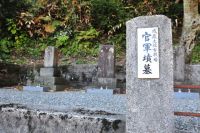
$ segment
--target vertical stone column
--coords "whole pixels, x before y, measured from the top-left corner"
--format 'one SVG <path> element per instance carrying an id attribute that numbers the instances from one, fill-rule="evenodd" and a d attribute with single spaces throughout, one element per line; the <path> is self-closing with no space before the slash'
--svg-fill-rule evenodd
<path id="1" fill-rule="evenodd" d="M 44 68 L 41 68 L 40 71 L 40 76 L 44 76 L 48 77 L 49 75 L 49 77 L 60 76 L 59 73 L 58 68 L 57 70 L 58 62 L 58 49 L 52 46 L 48 46 L 45 50 L 44 61 Z"/>
<path id="2" fill-rule="evenodd" d="M 112 45 L 101 45 L 100 50 L 98 64 L 98 77 L 105 78 L 114 78 L 115 76 L 115 59 L 114 46 Z"/>
<path id="3" fill-rule="evenodd" d="M 126 63 L 126 79 L 127 101 L 126 133 L 173 133 L 174 128 L 173 105 L 172 99 L 173 97 L 173 58 L 172 39 L 171 20 L 165 16 L 161 15 L 156 15 L 154 16 L 144 16 L 135 18 L 131 20 L 126 23 L 127 28 L 126 33 L 127 44 Z M 151 41 L 154 35 L 149 32 L 151 28 L 155 28 L 155 38 L 157 38 L 156 42 L 158 46 L 157 52 L 157 56 L 154 56 L 154 45 Z M 143 58 L 138 58 L 145 52 L 149 52 L 148 59 L 146 54 Z M 141 66 L 141 63 L 148 63 L 148 65 Z M 143 42 L 147 41 L 148 45 Z M 154 65 L 156 67 L 150 67 Z M 140 50 L 137 49 L 140 47 Z"/>
<path id="4" fill-rule="evenodd" d="M 58 51 L 55 47 L 51 46 L 48 46 L 45 50 L 44 63 L 44 67 L 57 67 L 58 59 Z"/>
<path id="5" fill-rule="evenodd" d="M 112 45 L 102 45 L 100 48 L 99 58 L 98 63 L 98 71 L 97 76 L 98 80 L 97 78 L 98 86 L 100 87 L 113 89 L 116 88 L 115 70 L 115 59 L 114 46 Z"/>
<path id="6" fill-rule="evenodd" d="M 184 82 L 185 78 L 185 51 L 184 46 L 178 46 L 174 48 L 174 81 L 177 82 Z"/>
<path id="7" fill-rule="evenodd" d="M 44 67 L 42 68 L 40 68 L 40 75 L 39 77 L 35 77 L 35 82 L 43 86 L 49 87 L 50 88 L 43 91 L 62 91 L 67 87 L 66 85 L 66 81 L 62 76 L 61 78 L 60 72 L 57 67 L 58 65 L 58 49 L 52 46 L 48 46 L 45 50 L 44 61 Z"/>

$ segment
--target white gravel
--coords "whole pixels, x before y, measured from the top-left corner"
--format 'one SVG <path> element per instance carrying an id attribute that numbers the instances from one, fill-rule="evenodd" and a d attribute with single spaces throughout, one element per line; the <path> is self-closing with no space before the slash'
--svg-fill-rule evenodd
<path id="1" fill-rule="evenodd" d="M 12 103 L 25 105 L 28 107 L 32 107 L 34 106 L 38 108 L 44 108 L 60 110 L 80 109 L 81 108 L 92 110 L 99 110 L 117 114 L 124 114 L 126 113 L 125 108 L 125 99 L 125 95 L 120 95 L 100 94 L 91 94 L 83 92 L 39 92 L 21 91 L 9 89 L 0 89 L 0 103 Z"/>
<path id="2" fill-rule="evenodd" d="M 82 92 L 37 92 L 23 91 L 19 91 L 11 89 L 0 89 L 0 103 L 4 104 L 5 103 L 12 103 L 25 105 L 28 107 L 36 107 L 40 109 L 46 108 L 50 109 L 59 110 L 68 110 L 72 109 L 72 110 L 81 108 L 91 110 L 98 110 L 119 114 L 126 114 L 126 95 L 117 95 L 103 94 L 105 93 L 100 94 L 94 93 L 94 94 Z M 174 99 L 174 111 L 199 112 L 200 114 L 200 99 L 190 99 L 178 98 Z"/>

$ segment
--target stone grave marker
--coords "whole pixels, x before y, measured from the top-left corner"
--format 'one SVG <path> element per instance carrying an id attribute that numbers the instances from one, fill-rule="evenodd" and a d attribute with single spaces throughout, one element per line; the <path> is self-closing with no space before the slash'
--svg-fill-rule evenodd
<path id="1" fill-rule="evenodd" d="M 115 70 L 115 59 L 114 46 L 112 45 L 101 45 L 100 50 L 98 64 L 98 71 L 97 75 L 98 79 L 97 78 L 98 85 L 99 87 L 108 88 L 112 89 L 116 87 Z"/>
<path id="2" fill-rule="evenodd" d="M 184 46 L 178 46 L 174 48 L 174 80 L 177 82 L 184 82 L 185 78 L 185 51 Z"/>
<path id="3" fill-rule="evenodd" d="M 100 50 L 98 64 L 98 77 L 107 78 L 114 78 L 115 76 L 115 70 L 114 72 L 115 66 L 115 59 L 114 46 L 112 45 L 101 45 Z"/>
<path id="4" fill-rule="evenodd" d="M 154 16 L 143 16 L 135 18 L 131 20 L 126 23 L 127 28 L 126 33 L 127 44 L 126 59 L 126 74 L 127 104 L 126 131 L 128 133 L 173 133 L 174 129 L 173 102 L 172 103 L 173 93 L 173 58 L 172 39 L 171 20 L 165 16 L 161 15 L 156 15 Z"/>
<path id="5" fill-rule="evenodd" d="M 55 47 L 51 46 L 48 46 L 45 50 L 44 63 L 44 67 L 57 67 L 58 59 L 58 51 Z"/>
<path id="6" fill-rule="evenodd" d="M 55 47 L 51 46 L 48 46 L 45 50 L 44 63 L 44 67 L 42 68 L 40 68 L 40 76 L 36 77 L 38 76 L 35 77 L 35 82 L 43 86 L 46 86 L 46 89 L 43 91 L 62 91 L 67 87 L 66 82 L 66 80 L 61 76 L 60 72 L 57 67 L 58 61 L 58 51 Z"/>

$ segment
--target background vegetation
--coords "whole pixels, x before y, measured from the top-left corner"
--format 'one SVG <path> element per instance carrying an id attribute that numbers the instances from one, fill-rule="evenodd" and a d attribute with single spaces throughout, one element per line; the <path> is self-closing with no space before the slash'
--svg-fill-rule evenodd
<path id="1" fill-rule="evenodd" d="M 117 53 L 117 57 L 123 57 L 125 50 L 125 22 L 130 19 L 137 16 L 144 15 L 162 14 L 166 15 L 172 19 L 173 25 L 174 43 L 178 42 L 181 31 L 183 15 L 183 3 L 177 3 L 173 0 L 0 0 L 0 60 L 6 62 L 18 63 L 20 64 L 34 62 L 44 57 L 42 55 L 45 48 L 50 45 L 60 49 L 62 59 L 69 62 L 76 58 L 77 63 L 84 63 L 88 61 L 95 60 L 98 55 L 98 49 L 100 44 L 110 44 L 115 45 Z M 194 50 L 192 62 L 195 63 L 200 63 L 200 58 L 199 51 L 200 47 L 198 44 Z"/>

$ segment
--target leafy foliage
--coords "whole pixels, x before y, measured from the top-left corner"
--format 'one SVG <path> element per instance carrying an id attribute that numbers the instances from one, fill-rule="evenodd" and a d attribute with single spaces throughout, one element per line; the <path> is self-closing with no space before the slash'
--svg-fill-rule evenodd
<path id="1" fill-rule="evenodd" d="M 46 0 L 20 0 L 16 1 L 10 0 L 0 0 L 0 60 L 7 61 L 16 56 L 22 56 L 26 58 L 35 60 L 41 57 L 42 53 L 46 47 L 50 45 L 59 48 L 64 56 L 67 57 L 79 58 L 78 63 L 86 62 L 80 59 L 86 59 L 89 57 L 97 57 L 99 45 L 104 44 L 114 44 L 118 54 L 125 52 L 125 22 L 134 17 L 143 15 L 164 14 L 171 18 L 173 23 L 174 33 L 178 33 L 178 27 L 182 26 L 183 8 L 182 4 L 176 4 L 175 1 L 167 0 L 52 0 L 54 1 Z M 194 57 L 195 62 L 199 62 L 198 57 Z"/>
<path id="2" fill-rule="evenodd" d="M 200 44 L 199 44 L 197 45 L 196 45 L 194 49 L 193 49 L 191 62 L 194 63 L 199 63 L 200 61 Z"/>
<path id="3" fill-rule="evenodd" d="M 125 20 L 125 10 L 123 8 L 122 3 L 113 1 L 114 0 L 93 0 L 91 1 L 92 7 L 91 11 L 92 17 L 92 24 L 95 28 L 103 30 L 106 33 L 110 30 L 115 26 L 121 23 Z"/>
<path id="4" fill-rule="evenodd" d="M 0 40 L 0 51 L 1 55 L 0 53 L 0 59 L 4 61 L 8 59 L 9 57 L 10 52 L 12 45 L 9 40 L 8 38 L 3 38 L 5 39 Z"/>
<path id="5" fill-rule="evenodd" d="M 62 51 L 68 55 L 75 56 L 84 57 L 88 55 L 95 56 L 97 56 L 98 45 L 95 44 L 97 44 L 96 40 L 99 34 L 94 28 L 91 28 L 85 31 L 77 31 L 74 36 L 73 38 L 69 39 L 70 38 L 65 36 L 64 38 L 62 37 L 61 41 L 58 42 L 63 42 L 63 39 L 65 43 L 64 43 L 66 47 L 59 47 Z"/>
<path id="6" fill-rule="evenodd" d="M 78 32 L 76 36 L 75 35 L 75 39 L 72 42 L 72 49 L 74 45 L 75 46 L 78 46 L 77 49 L 75 47 L 75 53 L 79 54 L 81 56 L 86 56 L 88 54 L 93 56 L 97 56 L 98 44 L 97 46 L 98 42 L 96 40 L 99 34 L 100 33 L 95 30 L 96 29 L 90 28 L 89 30 L 83 31 Z"/>

